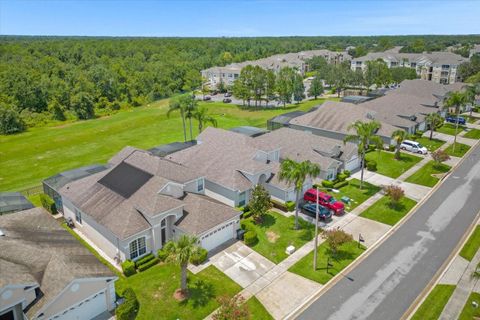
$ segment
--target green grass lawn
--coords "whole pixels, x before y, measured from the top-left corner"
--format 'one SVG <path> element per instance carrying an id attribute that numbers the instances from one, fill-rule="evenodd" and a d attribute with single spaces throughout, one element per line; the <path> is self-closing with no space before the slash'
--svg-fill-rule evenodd
<path id="1" fill-rule="evenodd" d="M 476 226 L 476 228 L 467 241 L 460 252 L 459 255 L 469 261 L 471 261 L 476 253 L 480 247 L 480 226 Z"/>
<path id="2" fill-rule="evenodd" d="M 404 153 L 401 153 L 401 160 L 394 160 L 394 153 L 387 152 L 383 151 L 373 151 L 366 154 L 367 161 L 374 160 L 377 162 L 377 173 L 390 177 L 394 178 L 398 177 L 406 171 L 422 160 L 423 158 L 412 155 Z"/>
<path id="3" fill-rule="evenodd" d="M 445 164 L 438 164 L 432 160 L 425 165 L 412 175 L 405 180 L 405 181 L 425 186 L 432 187 L 439 181 L 439 179 L 431 174 L 439 174 L 448 172 L 452 168 Z"/>
<path id="4" fill-rule="evenodd" d="M 457 142 L 455 145 L 455 150 L 453 150 L 453 144 L 449 146 L 445 149 L 446 153 L 450 155 L 451 156 L 459 157 L 463 157 L 468 151 L 470 148 L 470 146 L 463 144 Z"/>
<path id="5" fill-rule="evenodd" d="M 411 319 L 412 320 L 437 320 L 455 289 L 455 285 L 443 285 L 439 284 L 441 285 L 436 285 L 415 313 Z"/>
<path id="6" fill-rule="evenodd" d="M 467 120 L 467 122 L 472 124 L 478 121 L 479 119 L 480 121 L 480 118 L 472 116 L 462 116 L 465 117 Z"/>
<path id="7" fill-rule="evenodd" d="M 258 241 L 251 247 L 256 251 L 273 262 L 278 264 L 288 256 L 285 252 L 286 248 L 290 245 L 294 245 L 297 249 L 313 238 L 314 232 L 314 225 L 300 218 L 299 219 L 299 223 L 301 227 L 298 231 L 294 229 L 294 217 L 285 217 L 282 215 L 272 211 L 264 215 L 262 224 L 255 224 L 251 218 L 244 220 L 248 230 L 249 229 L 253 230 L 257 233 Z"/>
<path id="8" fill-rule="evenodd" d="M 346 210 L 351 211 L 357 207 L 362 203 L 379 191 L 381 190 L 381 188 L 364 181 L 363 185 L 363 189 L 360 189 L 360 180 L 356 179 L 350 179 L 348 185 L 343 187 L 339 189 L 340 193 L 327 192 L 339 200 L 344 196 L 348 197 L 352 200 L 350 204 L 346 204 Z"/>
<path id="9" fill-rule="evenodd" d="M 436 150 L 440 147 L 446 143 L 445 141 L 433 138 L 431 140 L 427 137 L 419 137 L 421 138 L 416 138 L 415 141 L 418 142 L 424 146 L 428 149 L 428 151 L 432 152 Z"/>
<path id="10" fill-rule="evenodd" d="M 41 204 L 40 195 L 42 194 L 34 194 L 36 195 L 31 195 L 26 198 L 36 207 L 42 207 L 42 202 Z"/>
<path id="11" fill-rule="evenodd" d="M 417 202 L 407 197 L 403 197 L 397 205 L 393 206 L 390 201 L 389 197 L 384 196 L 360 214 L 360 216 L 393 226 L 411 210 Z"/>
<path id="12" fill-rule="evenodd" d="M 60 125 L 30 129 L 26 132 L 11 136 L 0 135 L 0 191 L 20 190 L 34 186 L 39 185 L 43 179 L 63 171 L 94 163 L 105 163 L 109 158 L 128 145 L 143 148 L 149 148 L 166 143 L 177 141 L 183 141 L 183 135 L 180 115 L 176 112 L 167 118 L 168 100 L 162 100 L 149 105 L 119 112 L 113 115 L 90 120 L 65 123 Z M 300 110 L 308 110 L 313 106 L 323 103 L 324 99 L 316 99 L 284 108 L 260 110 L 255 111 L 241 108 L 235 105 L 218 102 L 201 102 L 218 121 L 218 126 L 222 128 L 230 128 L 243 125 L 265 127 L 267 120 L 277 115 L 291 111 Z M 193 131 L 196 137 L 198 130 L 195 120 Z"/>
<path id="13" fill-rule="evenodd" d="M 455 135 L 455 124 L 448 123 L 444 123 L 441 127 L 436 129 L 436 131 L 442 133 L 450 135 Z M 459 125 L 458 128 L 457 134 L 461 133 L 465 128 L 465 126 Z"/>
<path id="14" fill-rule="evenodd" d="M 366 248 L 362 246 L 359 247 L 358 242 L 352 241 L 341 246 L 338 251 L 336 258 L 332 258 L 332 253 L 326 242 L 324 242 L 317 248 L 317 270 L 313 270 L 313 258 L 314 254 L 313 249 L 311 252 L 288 269 L 290 271 L 304 277 L 322 284 L 326 283 L 334 276 L 340 272 L 359 256 Z M 327 261 L 330 256 L 330 263 L 332 264 L 327 273 Z"/>
<path id="15" fill-rule="evenodd" d="M 480 317 L 480 309 L 479 307 L 475 308 L 472 304 L 473 300 L 480 304 L 480 294 L 475 292 L 472 292 L 469 297 L 458 319 L 459 320 L 471 320 L 475 318 L 476 317 Z"/>
<path id="16" fill-rule="evenodd" d="M 195 275 L 190 272 L 188 276 L 189 299 L 183 302 L 176 301 L 173 297 L 174 292 L 180 285 L 180 267 L 170 264 L 159 264 L 145 271 L 134 275 L 128 278 L 119 279 L 116 283 L 116 291 L 121 294 L 127 287 L 131 287 L 136 293 L 140 306 L 136 320 L 149 319 L 158 319 L 159 317 L 163 319 L 202 319 L 218 308 L 219 304 L 216 299 L 220 296 L 233 296 L 241 291 L 241 287 L 225 275 L 214 266 L 210 266 Z"/>
<path id="17" fill-rule="evenodd" d="M 247 300 L 247 302 L 248 308 L 250 312 L 250 318 L 253 320 L 273 320 L 273 318 L 261 303 L 255 296 L 254 296 Z"/>
<path id="18" fill-rule="evenodd" d="M 470 129 L 468 132 L 463 135 L 463 137 L 473 139 L 480 139 L 480 130 L 476 129 Z"/>

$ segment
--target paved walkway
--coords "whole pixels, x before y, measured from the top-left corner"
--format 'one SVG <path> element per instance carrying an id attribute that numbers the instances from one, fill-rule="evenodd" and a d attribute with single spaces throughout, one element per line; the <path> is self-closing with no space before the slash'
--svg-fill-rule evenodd
<path id="1" fill-rule="evenodd" d="M 433 134 L 433 138 L 445 141 L 448 143 L 446 144 L 452 144 L 454 141 L 454 136 L 438 132 L 434 132 Z M 465 138 L 459 135 L 457 137 L 457 142 L 460 143 L 472 146 L 476 144 L 477 140 Z M 428 138 L 430 134 L 430 131 L 426 131 L 423 135 L 423 136 Z"/>
<path id="2" fill-rule="evenodd" d="M 429 156 L 425 156 L 422 160 L 417 163 L 397 178 L 397 180 L 401 180 L 402 181 L 408 178 L 409 177 L 425 165 L 430 161 L 433 159 Z"/>
<path id="3" fill-rule="evenodd" d="M 457 319 L 459 316 L 470 294 L 474 289 L 479 279 L 472 279 L 471 274 L 476 270 L 477 266 L 480 262 L 480 249 L 466 268 L 458 267 L 456 265 L 451 264 L 457 268 L 453 270 L 453 274 L 457 269 L 457 274 L 461 274 L 460 280 L 458 282 L 455 290 L 453 294 L 450 298 L 448 302 L 445 306 L 439 319 L 444 320 Z M 451 278 L 454 275 L 450 275 Z M 457 264 L 462 264 L 457 262 Z"/>

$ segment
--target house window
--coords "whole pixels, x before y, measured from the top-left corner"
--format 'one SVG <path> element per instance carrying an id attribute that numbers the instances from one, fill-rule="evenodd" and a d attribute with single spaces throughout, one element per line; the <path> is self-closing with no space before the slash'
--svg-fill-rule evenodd
<path id="1" fill-rule="evenodd" d="M 146 242 L 145 237 L 141 237 L 141 238 L 136 239 L 131 242 L 130 243 L 129 247 L 130 251 L 130 258 L 133 259 L 134 259 L 146 253 Z"/>
<path id="2" fill-rule="evenodd" d="M 240 192 L 239 199 L 239 204 L 237 205 L 241 206 L 244 206 L 246 202 L 246 192 L 242 192 L 241 194 Z"/>
<path id="3" fill-rule="evenodd" d="M 76 209 L 75 210 L 75 218 L 78 223 L 82 224 L 82 216 L 80 211 Z"/>
<path id="4" fill-rule="evenodd" d="M 197 181 L 197 191 L 199 192 L 203 191 L 204 187 L 204 183 L 203 179 L 201 179 Z"/>

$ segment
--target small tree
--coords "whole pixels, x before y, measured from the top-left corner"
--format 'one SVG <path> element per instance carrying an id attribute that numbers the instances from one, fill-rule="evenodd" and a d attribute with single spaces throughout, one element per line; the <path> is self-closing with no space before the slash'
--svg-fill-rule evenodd
<path id="1" fill-rule="evenodd" d="M 253 218 L 256 223 L 261 223 L 263 219 L 264 214 L 270 209 L 272 205 L 270 200 L 270 196 L 266 189 L 261 185 L 257 184 L 253 190 L 251 199 L 248 205 Z"/>
<path id="2" fill-rule="evenodd" d="M 450 159 L 450 157 L 447 153 L 446 151 L 439 149 L 431 153 L 432 158 L 435 162 L 438 165 Z"/>
<path id="3" fill-rule="evenodd" d="M 213 320 L 246 320 L 250 319 L 250 313 L 247 305 L 242 295 L 237 295 L 231 298 L 226 296 L 219 297 L 218 300 L 220 306 L 218 310 L 212 317 Z"/>
<path id="4" fill-rule="evenodd" d="M 400 146 L 403 141 L 407 136 L 407 135 L 406 131 L 399 129 L 401 130 L 395 130 L 392 134 L 391 138 L 395 141 L 396 145 L 395 158 L 396 160 L 400 160 L 401 156 L 400 150 Z"/>
<path id="5" fill-rule="evenodd" d="M 442 125 L 444 120 L 443 119 L 438 113 L 431 113 L 426 116 L 426 121 L 429 126 L 430 130 L 430 135 L 429 139 L 432 140 L 433 136 L 433 132 L 437 129 Z"/>
<path id="6" fill-rule="evenodd" d="M 314 77 L 314 78 L 311 82 L 308 93 L 310 95 L 308 96 L 313 96 L 315 100 L 316 100 L 319 95 L 323 94 L 324 90 L 321 79 L 320 79 L 318 75 Z"/>
<path id="7" fill-rule="evenodd" d="M 322 236 L 326 241 L 329 247 L 332 251 L 334 255 L 336 255 L 340 246 L 353 240 L 353 237 L 338 227 L 336 228 L 322 231 Z"/>
<path id="8" fill-rule="evenodd" d="M 384 186 L 384 191 L 387 196 L 389 197 L 392 204 L 392 205 L 396 206 L 399 202 L 404 196 L 404 191 L 401 187 L 394 185 L 390 185 L 385 187 Z"/>

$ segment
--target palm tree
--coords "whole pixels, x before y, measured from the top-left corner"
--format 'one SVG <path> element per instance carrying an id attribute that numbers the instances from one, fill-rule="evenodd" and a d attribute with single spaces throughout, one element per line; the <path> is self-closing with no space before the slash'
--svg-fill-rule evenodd
<path id="1" fill-rule="evenodd" d="M 320 173 L 320 166 L 309 161 L 297 162 L 289 159 L 285 159 L 281 164 L 279 175 L 279 180 L 287 182 L 288 186 L 294 185 L 296 193 L 296 199 L 295 222 L 295 229 L 298 229 L 298 218 L 299 204 L 304 183 L 307 177 L 313 178 L 317 177 Z"/>
<path id="2" fill-rule="evenodd" d="M 182 123 L 185 143 L 187 139 L 186 134 L 185 114 L 186 112 L 185 107 L 178 98 L 172 98 L 169 103 L 169 108 L 167 112 L 167 117 L 170 117 L 171 112 L 179 111 L 182 119 Z"/>
<path id="3" fill-rule="evenodd" d="M 372 143 L 380 147 L 384 144 L 380 137 L 375 134 L 381 128 L 381 124 L 377 121 L 364 122 L 357 120 L 348 127 L 348 130 L 355 130 L 356 134 L 352 134 L 348 135 L 344 138 L 344 143 L 349 142 L 356 142 L 358 145 L 358 151 L 361 158 L 361 178 L 360 189 L 363 189 L 364 169 L 365 156 L 368 145 Z"/>
<path id="4" fill-rule="evenodd" d="M 193 114 L 193 118 L 195 118 L 198 122 L 198 132 L 201 133 L 203 129 L 204 124 L 209 123 L 213 125 L 215 127 L 217 127 L 217 120 L 213 117 L 208 114 L 208 109 L 205 107 L 199 107 Z"/>
<path id="5" fill-rule="evenodd" d="M 190 133 L 190 140 L 193 140 L 192 122 L 192 118 L 195 111 L 198 107 L 198 103 L 194 95 L 186 94 L 180 98 L 180 103 L 184 105 L 185 111 L 185 118 L 189 119 Z"/>
<path id="6" fill-rule="evenodd" d="M 455 152 L 455 150 L 457 135 L 459 122 L 458 119 L 461 107 L 465 105 L 467 100 L 467 94 L 460 92 L 451 92 L 447 97 L 444 104 L 447 108 L 454 107 L 455 109 L 456 118 L 455 129 L 454 142 L 452 148 L 452 152 Z"/>
<path id="7" fill-rule="evenodd" d="M 181 269 L 181 285 L 180 289 L 183 296 L 185 296 L 188 294 L 187 281 L 187 267 L 191 256 L 199 252 L 200 248 L 197 244 L 199 240 L 195 237 L 186 235 L 181 235 L 177 241 L 170 241 L 163 247 L 168 253 L 168 259 L 173 262 L 179 265 Z"/>
<path id="8" fill-rule="evenodd" d="M 395 141 L 396 145 L 395 158 L 396 160 L 400 160 L 400 146 L 403 141 L 407 136 L 407 135 L 406 131 L 399 129 L 400 130 L 395 130 L 392 134 L 391 138 Z"/>
<path id="9" fill-rule="evenodd" d="M 432 140 L 433 136 L 433 132 L 442 124 L 444 120 L 443 119 L 439 114 L 434 112 L 427 115 L 425 119 L 430 128 L 430 135 L 429 139 Z"/>

